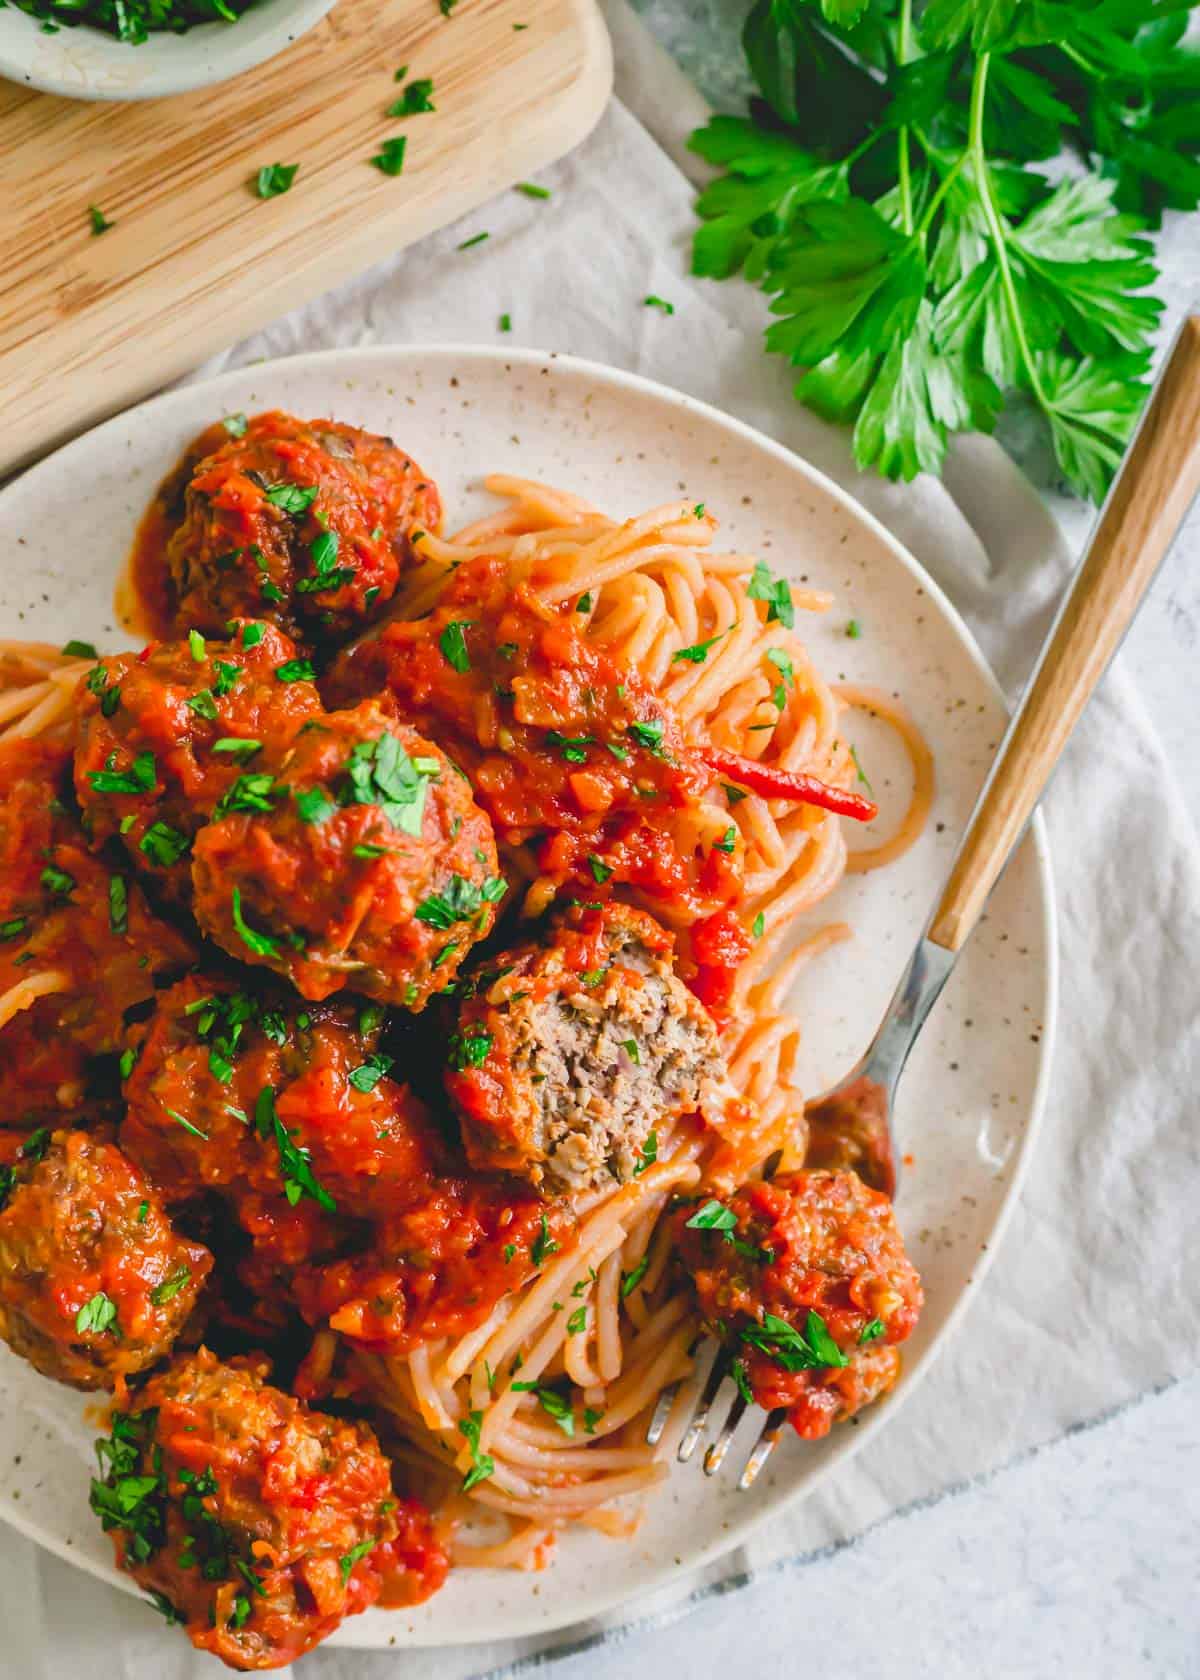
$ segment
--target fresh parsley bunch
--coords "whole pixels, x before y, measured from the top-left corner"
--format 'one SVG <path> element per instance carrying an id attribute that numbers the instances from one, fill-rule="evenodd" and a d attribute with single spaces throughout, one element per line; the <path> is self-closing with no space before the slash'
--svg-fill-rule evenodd
<path id="1" fill-rule="evenodd" d="M 1200 198 L 1200 56 L 1184 40 L 1193 0 L 789 0 L 756 0 L 744 29 L 743 44 L 758 89 L 749 120 L 719 116 L 691 137 L 691 148 L 725 172 L 700 196 L 693 266 L 698 275 L 723 279 L 740 271 L 772 298 L 766 346 L 804 370 L 795 394 L 823 417 L 853 426 L 855 460 L 894 479 L 939 471 L 953 432 L 992 429 L 1007 396 L 1021 392 L 1046 418 L 1062 474 L 1083 495 L 1101 499 L 1147 393 L 1148 341 L 1163 307 L 1147 290 L 1158 277 L 1145 229 L 1158 224 L 1163 208 L 1192 209 Z M 1056 183 L 1031 165 L 1066 150 L 1078 164 Z"/>

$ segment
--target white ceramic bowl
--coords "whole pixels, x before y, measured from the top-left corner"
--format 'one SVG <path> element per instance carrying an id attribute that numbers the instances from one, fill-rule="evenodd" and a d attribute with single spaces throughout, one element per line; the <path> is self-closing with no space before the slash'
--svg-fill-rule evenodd
<path id="1" fill-rule="evenodd" d="M 75 99 L 110 102 L 148 99 L 188 92 L 229 79 L 274 57 L 316 24 L 331 8 L 335 0 L 260 0 L 235 23 L 200 24 L 181 36 L 169 32 L 153 33 L 147 41 L 133 46 L 86 24 L 45 34 L 37 20 L 13 5 L 0 9 L 0 76 L 44 91 Z"/>

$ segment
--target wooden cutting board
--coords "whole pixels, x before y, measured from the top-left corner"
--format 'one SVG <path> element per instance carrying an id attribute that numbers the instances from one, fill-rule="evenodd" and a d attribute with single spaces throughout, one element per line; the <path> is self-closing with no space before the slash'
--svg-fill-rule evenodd
<path id="1" fill-rule="evenodd" d="M 448 20 L 434 0 L 342 0 L 321 24 L 272 62 L 223 85 L 170 99 L 122 105 L 75 103 L 0 81 L 0 473 L 11 469 L 177 377 L 209 355 L 380 258 L 458 217 L 572 149 L 598 121 L 612 87 L 611 53 L 594 0 L 461 0 Z M 401 91 L 392 76 L 405 63 L 411 78 L 433 78 L 435 112 L 397 121 L 384 113 Z M 277 162 L 301 165 L 291 192 L 264 202 L 250 188 L 260 166 Z M 368 163 L 385 137 L 408 134 L 404 173 L 391 179 Z M 91 234 L 88 204 L 98 204 L 115 226 L 97 238 Z"/>

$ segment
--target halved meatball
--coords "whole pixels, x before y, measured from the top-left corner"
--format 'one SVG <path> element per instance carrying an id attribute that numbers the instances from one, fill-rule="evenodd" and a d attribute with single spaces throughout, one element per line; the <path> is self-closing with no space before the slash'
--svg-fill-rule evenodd
<path id="1" fill-rule="evenodd" d="M 0 1027 L 0 1082 L 4 1091 L 0 1125 L 22 1126 L 39 1119 L 72 1121 L 116 1089 L 116 1056 L 122 1046 L 126 1014 L 154 996 L 155 989 L 194 960 L 190 942 L 152 913 L 130 869 L 114 871 L 91 852 L 70 801 L 70 746 L 20 739 L 0 744 L 0 993 L 7 1018 Z"/>
<path id="2" fill-rule="evenodd" d="M 476 992 L 463 1003 L 451 1046 L 445 1086 L 460 1116 L 464 1146 L 475 1168 L 513 1171 L 554 1192 L 628 1181 L 645 1161 L 648 1139 L 659 1122 L 700 1107 L 727 1075 L 712 1019 L 672 971 L 673 938 L 648 915 L 616 902 L 602 906 L 575 907 L 550 927 L 544 939 L 498 955 L 475 980 Z"/>
<path id="3" fill-rule="evenodd" d="M 889 1198 L 865 1185 L 854 1172 L 805 1171 L 743 1186 L 725 1199 L 686 1203 L 675 1215 L 675 1246 L 692 1280 L 701 1312 L 737 1350 L 734 1369 L 743 1390 L 766 1409 L 785 1408 L 797 1433 L 812 1440 L 827 1434 L 833 1422 L 853 1415 L 893 1386 L 901 1366 L 896 1346 L 914 1330 L 924 1299 L 919 1276 L 908 1259 Z"/>
<path id="4" fill-rule="evenodd" d="M 405 725 L 392 722 L 375 702 L 365 702 L 351 711 L 331 713 L 307 726 L 279 767 L 280 788 L 265 811 L 232 810 L 198 835 L 193 856 L 194 908 L 199 925 L 231 954 L 285 975 L 303 996 L 317 1001 L 346 988 L 416 1011 L 450 982 L 471 947 L 490 932 L 503 890 L 490 823 L 473 801 L 470 785 L 438 748 Z"/>
<path id="5" fill-rule="evenodd" d="M 125 1086 L 127 1108 L 121 1131 L 123 1147 L 150 1173 L 169 1201 L 185 1200 L 211 1188 L 234 1200 L 242 1227 L 292 1264 L 324 1241 L 321 1231 L 297 1230 L 297 1211 L 381 1218 L 406 1202 L 433 1171 L 442 1151 L 435 1125 L 408 1087 L 386 1077 L 392 1062 L 376 1048 L 383 1012 L 378 1006 L 300 1006 L 293 996 L 251 996 L 227 980 L 191 976 L 163 994 L 150 1022 L 131 1034 L 132 1065 Z M 306 1244 L 300 1252 L 276 1249 L 281 1221 Z"/>
<path id="6" fill-rule="evenodd" d="M 394 593 L 401 570 L 411 561 L 410 536 L 416 530 L 437 531 L 442 517 L 438 489 L 413 460 L 390 440 L 332 420 L 304 421 L 278 411 L 253 416 L 240 437 L 216 427 L 197 442 L 203 456 L 190 451 L 181 519 L 168 540 L 167 555 L 177 625 L 217 630 L 229 619 L 243 615 L 270 618 L 292 633 L 320 638 L 354 632 L 378 613 Z"/>
<path id="7" fill-rule="evenodd" d="M 317 1412 L 269 1383 L 269 1362 L 260 1356 L 222 1362 L 203 1348 L 174 1362 L 145 1386 L 133 1411 L 115 1413 L 110 1438 L 97 1443 L 105 1475 L 92 1483 L 91 1505 L 113 1540 L 118 1564 L 183 1624 L 193 1643 L 239 1670 L 272 1669 L 293 1661 L 332 1633 L 345 1616 L 363 1611 L 381 1597 L 411 1604 L 431 1595 L 443 1582 L 448 1564 L 423 1507 L 393 1494 L 390 1468 L 370 1427 Z"/>
<path id="8" fill-rule="evenodd" d="M 95 844 L 117 834 L 136 866 L 179 902 L 190 895 L 189 850 L 198 828 L 223 804 L 256 807 L 265 802 L 273 768 L 303 723 L 322 711 L 308 662 L 298 658 L 295 645 L 270 624 L 245 622 L 220 642 L 195 635 L 105 659 L 84 680 L 77 695 L 76 793 Z"/>
<path id="9" fill-rule="evenodd" d="M 176 1234 L 154 1189 L 116 1146 L 80 1131 L 35 1134 L 3 1176 L 11 1187 L 0 1220 L 0 1336 L 44 1374 L 81 1389 L 113 1388 L 120 1380 L 151 1365 L 168 1351 L 192 1309 L 213 1261 L 207 1249 Z"/>

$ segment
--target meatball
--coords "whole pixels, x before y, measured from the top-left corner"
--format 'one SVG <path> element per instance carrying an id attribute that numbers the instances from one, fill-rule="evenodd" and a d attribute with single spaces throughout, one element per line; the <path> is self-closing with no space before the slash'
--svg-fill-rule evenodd
<path id="1" fill-rule="evenodd" d="M 459 1114 L 464 1145 L 475 1168 L 513 1171 L 556 1192 L 628 1181 L 646 1162 L 655 1125 L 701 1106 L 728 1080 L 712 1019 L 672 971 L 672 938 L 650 916 L 616 902 L 569 910 L 545 939 L 499 955 L 475 983 L 477 991 L 463 1003 L 451 1045 L 445 1086 Z"/>
<path id="2" fill-rule="evenodd" d="M 11 1187 L 0 1220 L 0 1336 L 44 1374 L 80 1389 L 112 1388 L 167 1353 L 190 1313 L 213 1261 L 207 1249 L 176 1234 L 154 1189 L 116 1146 L 78 1130 L 34 1134 L 13 1166 L 2 1172 Z"/>
<path id="3" fill-rule="evenodd" d="M 99 1099 L 107 1084 L 115 1096 L 115 1056 L 121 1050 L 127 1014 L 153 997 L 156 987 L 191 963 L 191 943 L 151 913 L 139 887 L 126 871 L 115 872 L 92 854 L 70 805 L 70 748 L 22 738 L 0 745 L 0 1030 L 0 1074 L 5 1096 L 0 1125 L 23 1125 L 34 1119 L 73 1119 Z"/>
<path id="4" fill-rule="evenodd" d="M 258 807 L 267 801 L 272 769 L 300 727 L 322 710 L 307 661 L 297 658 L 295 645 L 271 625 L 245 622 L 219 643 L 198 635 L 104 660 L 82 681 L 77 700 L 76 792 L 94 842 L 118 835 L 135 864 L 178 902 L 190 894 L 189 849 L 198 829 L 216 809 Z"/>
<path id="5" fill-rule="evenodd" d="M 430 1176 L 442 1149 L 432 1120 L 408 1088 L 386 1077 L 392 1062 L 376 1048 L 383 1011 L 378 1007 L 298 1006 L 294 998 L 274 1000 L 241 992 L 229 981 L 190 976 L 163 995 L 152 1019 L 134 1036 L 121 1144 L 174 1202 L 214 1188 L 235 1199 L 244 1229 L 276 1245 L 281 1222 L 306 1244 L 328 1245 L 319 1220 L 311 1231 L 303 1224 L 300 1203 L 311 1220 L 319 1213 L 381 1218 L 405 1201 Z M 271 1252 L 292 1265 L 312 1250 L 283 1247 Z"/>
<path id="6" fill-rule="evenodd" d="M 850 1416 L 888 1390 L 897 1378 L 900 1360 L 896 1346 L 914 1330 L 924 1299 L 919 1277 L 906 1255 L 890 1201 L 850 1172 L 805 1171 L 745 1186 L 724 1200 L 688 1204 L 676 1213 L 675 1246 L 691 1277 L 702 1315 L 736 1345 L 735 1373 L 743 1390 L 768 1409 L 785 1408 L 797 1433 L 812 1440 L 827 1434 L 833 1422 Z"/>
<path id="7" fill-rule="evenodd" d="M 232 438 L 215 427 L 199 444 L 210 452 L 185 463 L 187 478 L 180 521 L 168 539 L 167 558 L 177 626 L 218 631 L 230 617 L 268 617 L 293 634 L 323 637 L 352 633 L 378 612 L 394 593 L 401 571 L 411 562 L 411 533 L 440 528 L 442 513 L 437 488 L 408 455 L 389 440 L 331 420 L 304 421 L 274 411 L 251 418 L 242 436 Z"/>
<path id="8" fill-rule="evenodd" d="M 268 1383 L 269 1363 L 261 1356 L 222 1362 L 203 1347 L 152 1378 L 138 1397 L 137 1409 L 113 1416 L 111 1437 L 97 1444 L 104 1476 L 92 1483 L 91 1505 L 114 1542 L 117 1561 L 184 1627 L 195 1645 L 242 1671 L 282 1667 L 332 1634 L 344 1617 L 362 1611 L 399 1584 L 410 1604 L 430 1595 L 443 1581 L 447 1564 L 423 1507 L 393 1495 L 389 1465 L 369 1426 L 317 1412 Z"/>
<path id="9" fill-rule="evenodd" d="M 248 962 L 263 964 L 286 976 L 305 998 L 321 1000 L 345 987 L 417 1011 L 450 981 L 474 943 L 489 934 L 503 890 L 490 824 L 473 802 L 469 785 L 440 750 L 406 725 L 391 723 L 376 703 L 366 702 L 351 711 L 329 714 L 299 735 L 279 771 L 288 791 L 265 811 L 235 810 L 207 826 L 197 839 L 192 863 L 197 921 L 224 949 Z"/>

